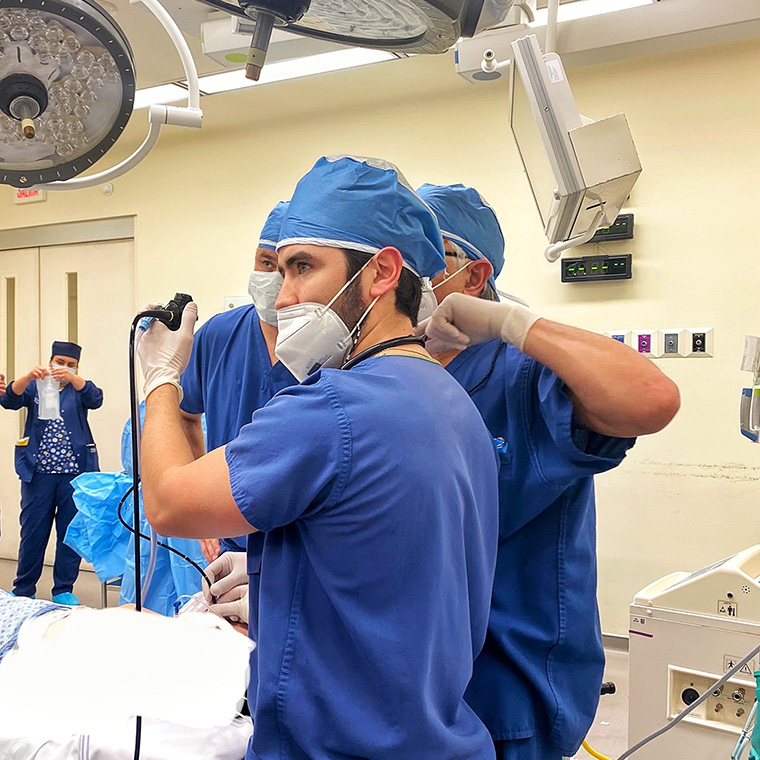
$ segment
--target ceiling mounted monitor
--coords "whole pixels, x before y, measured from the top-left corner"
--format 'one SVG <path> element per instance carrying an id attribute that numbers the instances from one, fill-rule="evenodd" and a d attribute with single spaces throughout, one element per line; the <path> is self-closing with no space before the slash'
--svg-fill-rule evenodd
<path id="1" fill-rule="evenodd" d="M 560 57 L 554 53 L 542 54 L 535 36 L 531 35 L 512 42 L 514 58 L 510 100 L 510 124 L 547 238 L 553 245 L 546 252 L 547 259 L 556 260 L 562 250 L 587 241 L 599 226 L 607 226 L 613 223 L 640 174 L 641 166 L 625 116 L 620 114 L 597 121 L 579 115 Z"/>

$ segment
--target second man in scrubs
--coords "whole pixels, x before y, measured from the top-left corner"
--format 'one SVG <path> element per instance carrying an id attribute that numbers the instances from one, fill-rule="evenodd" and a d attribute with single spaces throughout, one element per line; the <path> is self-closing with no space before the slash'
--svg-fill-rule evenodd
<path id="1" fill-rule="evenodd" d="M 486 644 L 476 663 L 466 699 L 492 733 L 498 760 L 555 760 L 574 756 L 594 719 L 605 662 L 596 597 L 596 555 L 594 475 L 618 466 L 638 435 L 653 433 L 665 426 L 678 409 L 678 389 L 650 360 L 609 338 L 540 318 L 515 302 L 496 303 L 495 277 L 504 263 L 504 239 L 494 212 L 475 189 L 459 185 L 423 185 L 418 192 L 436 213 L 446 246 L 447 272 L 433 279 L 434 293 L 443 302 L 428 326 L 429 347 L 474 401 L 499 447 L 499 543 L 491 613 Z"/>

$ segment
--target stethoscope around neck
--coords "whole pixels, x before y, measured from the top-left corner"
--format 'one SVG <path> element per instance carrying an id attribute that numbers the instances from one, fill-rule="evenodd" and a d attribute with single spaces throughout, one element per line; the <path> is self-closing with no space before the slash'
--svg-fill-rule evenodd
<path id="1" fill-rule="evenodd" d="M 345 370 L 349 370 L 356 366 L 361 362 L 374 356 L 384 351 L 401 346 L 413 344 L 424 347 L 427 339 L 425 335 L 419 337 L 408 335 L 383 341 L 363 351 L 343 364 L 341 369 Z"/>

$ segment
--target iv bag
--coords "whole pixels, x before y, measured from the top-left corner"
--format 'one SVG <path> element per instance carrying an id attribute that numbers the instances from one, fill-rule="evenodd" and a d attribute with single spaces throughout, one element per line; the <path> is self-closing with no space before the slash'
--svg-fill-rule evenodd
<path id="1" fill-rule="evenodd" d="M 59 383 L 51 376 L 47 376 L 37 382 L 38 399 L 39 403 L 38 416 L 40 420 L 56 420 L 61 419 L 59 393 Z"/>

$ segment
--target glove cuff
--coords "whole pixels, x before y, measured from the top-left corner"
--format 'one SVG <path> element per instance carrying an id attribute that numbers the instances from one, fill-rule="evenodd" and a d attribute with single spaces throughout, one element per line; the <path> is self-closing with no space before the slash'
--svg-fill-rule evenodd
<path id="1" fill-rule="evenodd" d="M 154 390 L 162 385 L 169 384 L 173 385 L 177 388 L 179 396 L 179 403 L 183 398 L 183 390 L 180 384 L 180 378 L 178 373 L 166 367 L 158 367 L 149 372 L 145 377 L 144 392 L 146 398 Z"/>
<path id="2" fill-rule="evenodd" d="M 522 351 L 524 346 L 525 340 L 530 329 L 541 317 L 528 309 L 521 306 L 515 305 L 510 315 L 502 324 L 500 332 L 500 336 L 502 340 L 515 346 Z"/>

